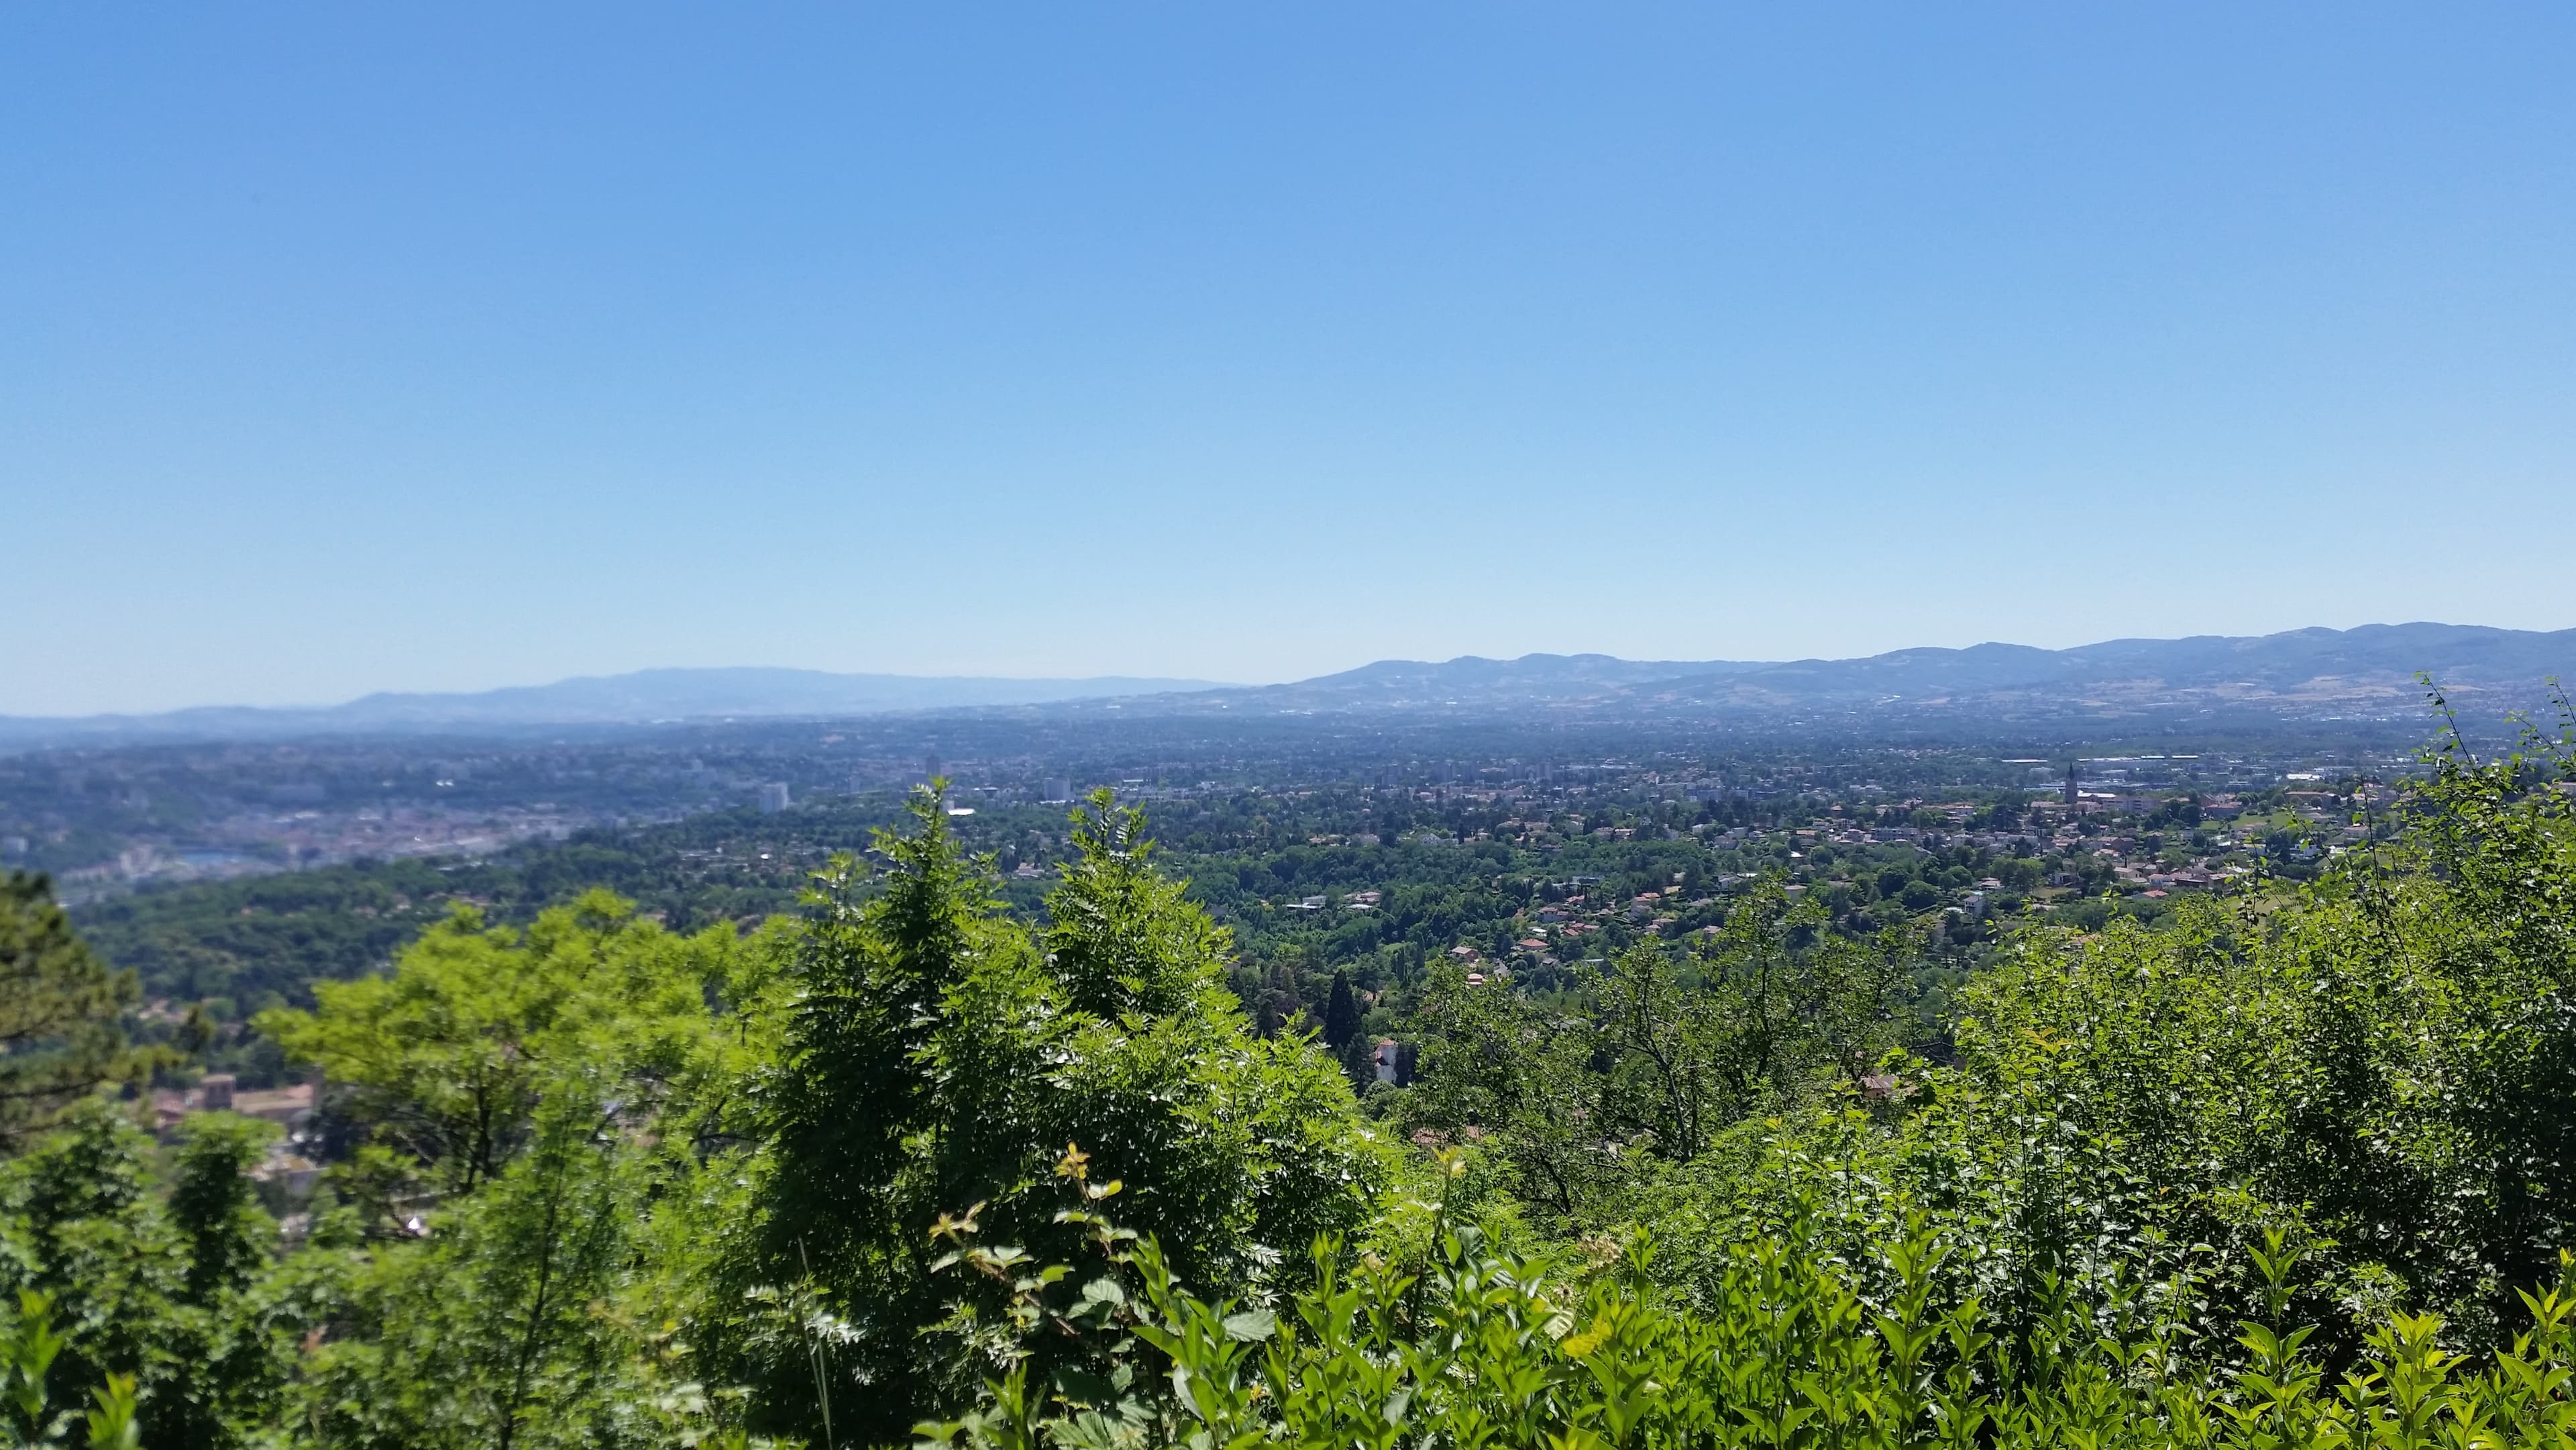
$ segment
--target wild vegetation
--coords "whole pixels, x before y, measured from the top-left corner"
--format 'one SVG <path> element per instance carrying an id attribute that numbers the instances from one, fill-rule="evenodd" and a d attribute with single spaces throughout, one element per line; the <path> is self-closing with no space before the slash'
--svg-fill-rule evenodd
<path id="1" fill-rule="evenodd" d="M 1638 935 L 1540 985 L 1428 963 L 1405 1004 L 1419 1081 L 1378 1083 L 1348 974 L 1320 1002 L 1321 1033 L 1263 1032 L 1240 998 L 1237 942 L 1158 860 L 1140 817 L 1100 796 L 1082 812 L 1039 910 L 1016 909 L 930 789 L 870 853 L 823 868 L 794 917 L 676 931 L 601 890 L 511 925 L 462 906 L 404 948 L 396 966 L 259 1015 L 261 1037 L 328 1086 L 299 1146 L 323 1164 L 309 1199 L 287 1197 L 273 1128 L 220 1111 L 147 1133 L 112 1024 L 131 987 L 78 944 L 36 878 L 13 878 L 0 928 L 15 1142 L 0 1170 L 0 1270 L 21 1311 L 0 1333 L 15 1443 L 176 1446 L 876 1445 L 1163 1446 L 2558 1446 L 2576 1444 L 2576 1208 L 2576 764 L 2562 741 L 2481 763 L 2452 738 L 2404 802 L 2405 827 L 2314 874 L 2087 930 L 2038 920 L 1997 933 L 1936 1023 L 1920 1010 L 1931 943 L 1912 922 L 1861 922 L 1772 878 L 1727 897 L 1704 933 Z"/>

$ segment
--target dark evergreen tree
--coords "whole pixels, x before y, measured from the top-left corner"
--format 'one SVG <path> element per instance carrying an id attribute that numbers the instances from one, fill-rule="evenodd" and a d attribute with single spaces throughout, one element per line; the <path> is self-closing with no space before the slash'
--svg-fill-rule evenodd
<path id="1" fill-rule="evenodd" d="M 45 875 L 13 871 L 0 881 L 0 1149 L 14 1150 L 55 1121 L 67 1105 L 126 1070 L 129 1061 L 117 1014 L 139 991 L 131 974 L 113 972 L 73 931 Z"/>
<path id="2" fill-rule="evenodd" d="M 1377 1082 L 1376 1044 L 1365 1033 L 1355 1032 L 1339 1054 L 1342 1066 L 1356 1093 L 1364 1094 Z"/>
<path id="3" fill-rule="evenodd" d="M 1346 972 L 1335 972 L 1323 1027 L 1324 1041 L 1337 1052 L 1347 1048 L 1362 1030 L 1362 1014 Z"/>

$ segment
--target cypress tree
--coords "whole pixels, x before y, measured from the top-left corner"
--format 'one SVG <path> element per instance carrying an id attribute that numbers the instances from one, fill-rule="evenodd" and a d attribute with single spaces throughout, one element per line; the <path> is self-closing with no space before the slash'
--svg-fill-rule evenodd
<path id="1" fill-rule="evenodd" d="M 1362 1022 L 1360 1010 L 1346 972 L 1335 972 L 1324 1024 L 1325 1042 L 1338 1053 L 1347 1047 L 1360 1033 Z"/>

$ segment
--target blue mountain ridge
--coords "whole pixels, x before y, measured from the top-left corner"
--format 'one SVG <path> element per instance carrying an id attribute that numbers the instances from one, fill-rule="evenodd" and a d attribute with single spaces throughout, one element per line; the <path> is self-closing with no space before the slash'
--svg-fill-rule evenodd
<path id="1" fill-rule="evenodd" d="M 1095 710 L 1114 702 L 1140 711 L 1494 709 L 1635 704 L 1797 710 L 1832 704 L 2109 697 L 2133 703 L 2206 699 L 2234 703 L 2414 700 L 2419 673 L 2462 692 L 2509 691 L 2519 704 L 2540 700 L 2547 680 L 2576 677 L 2576 628 L 2550 632 L 2419 622 L 2343 629 L 2309 628 L 2267 635 L 2119 639 L 2059 650 L 1992 642 L 1960 648 L 1910 648 L 1855 659 L 1644 661 L 1599 654 L 1531 654 L 1508 660 L 1466 656 L 1439 662 L 1387 660 L 1288 684 L 1243 687 L 1165 678 L 1023 679 L 852 674 L 769 668 L 659 669 L 470 693 L 382 693 L 319 709 L 209 707 L 152 715 L 0 718 L 0 743 L 13 746 L 341 734 L 407 734 L 724 719 L 805 718 L 1016 707 Z"/>

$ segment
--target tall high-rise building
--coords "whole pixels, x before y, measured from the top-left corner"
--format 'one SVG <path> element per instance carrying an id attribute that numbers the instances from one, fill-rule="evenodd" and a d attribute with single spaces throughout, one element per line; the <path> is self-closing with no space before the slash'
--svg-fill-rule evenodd
<path id="1" fill-rule="evenodd" d="M 942 773 L 942 760 L 936 752 L 928 752 L 923 758 L 922 781 L 926 783 L 939 777 Z"/>
<path id="2" fill-rule="evenodd" d="M 776 814 L 788 808 L 790 804 L 789 787 L 783 782 L 770 782 L 760 786 L 758 790 L 758 806 L 762 814 Z"/>

